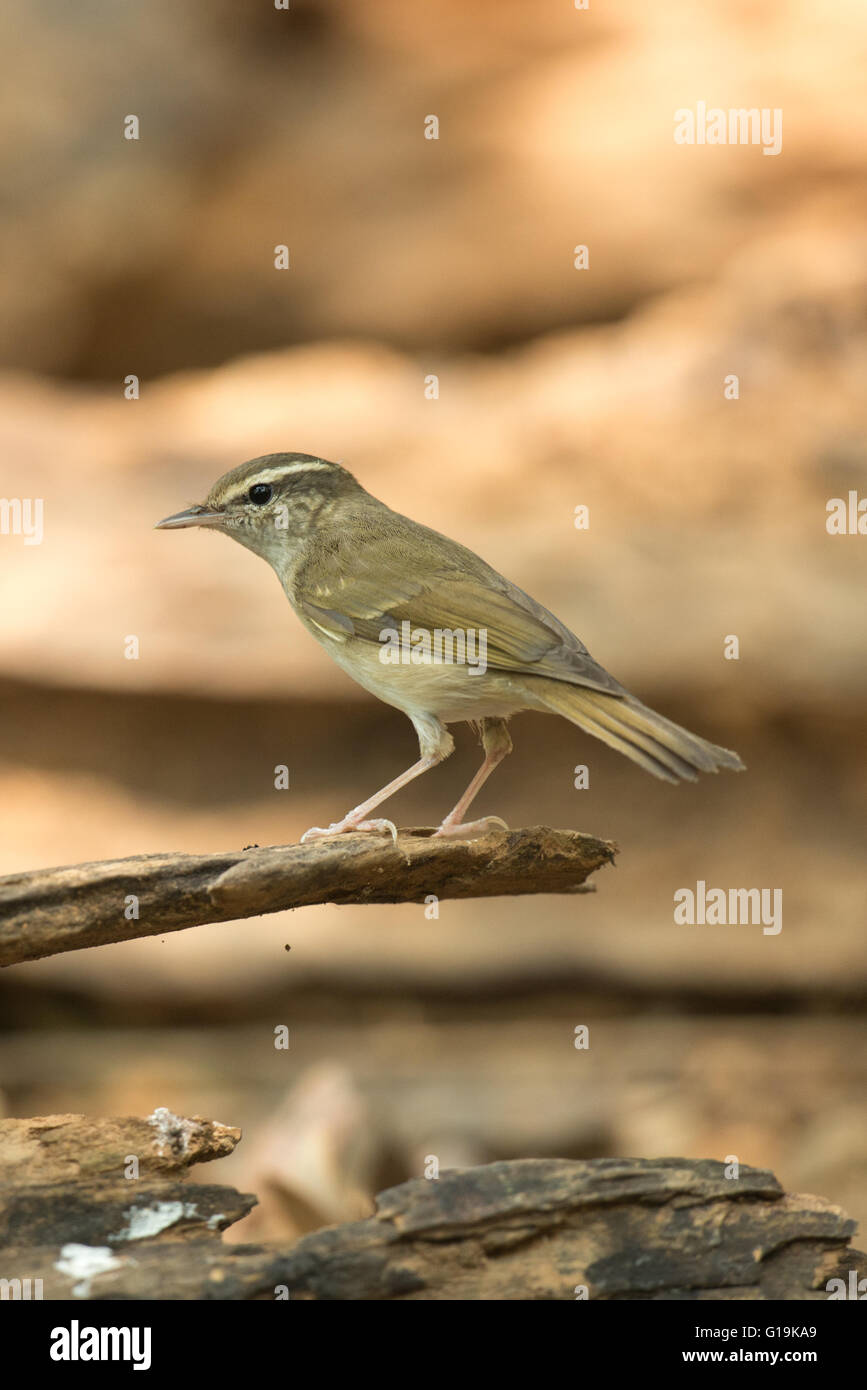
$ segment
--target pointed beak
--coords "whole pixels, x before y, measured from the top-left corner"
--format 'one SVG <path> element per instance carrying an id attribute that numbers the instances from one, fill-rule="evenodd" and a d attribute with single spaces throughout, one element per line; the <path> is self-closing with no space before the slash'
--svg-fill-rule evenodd
<path id="1" fill-rule="evenodd" d="M 219 525 L 225 518 L 223 513 L 213 510 L 204 504 L 197 504 L 185 510 L 170 516 L 155 524 L 155 529 L 176 529 L 197 526 L 209 527 Z"/>

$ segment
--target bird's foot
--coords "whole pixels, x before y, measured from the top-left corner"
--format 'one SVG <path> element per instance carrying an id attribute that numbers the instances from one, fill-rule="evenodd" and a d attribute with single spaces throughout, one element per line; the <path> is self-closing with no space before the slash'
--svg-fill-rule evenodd
<path id="1" fill-rule="evenodd" d="M 396 845 L 398 834 L 396 825 L 391 821 L 384 819 L 354 821 L 347 817 L 343 821 L 333 824 L 327 828 L 317 827 L 311 827 L 301 837 L 301 843 L 309 843 L 316 840 L 349 833 L 385 833 L 390 835 Z"/>
<path id="2" fill-rule="evenodd" d="M 508 831 L 509 828 L 505 821 L 498 817 L 491 816 L 468 822 L 460 822 L 454 825 L 450 825 L 447 818 L 431 838 L 477 838 L 489 833 L 496 828 Z"/>

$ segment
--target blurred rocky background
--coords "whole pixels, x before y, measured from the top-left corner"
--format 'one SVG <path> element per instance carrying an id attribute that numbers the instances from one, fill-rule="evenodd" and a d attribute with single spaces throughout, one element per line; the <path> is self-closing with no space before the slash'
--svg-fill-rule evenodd
<path id="1" fill-rule="evenodd" d="M 470 545 L 572 625 L 597 657 L 648 702 L 745 756 L 749 773 L 676 788 L 659 784 L 567 724 L 527 714 L 513 722 L 516 750 L 479 798 L 479 813 L 579 828 L 620 842 L 618 869 L 598 874 L 595 897 L 396 907 L 313 909 L 58 957 L 0 975 L 0 1088 L 8 1114 L 198 1112 L 246 1130 L 223 1178 L 263 1197 L 238 1237 L 281 1237 L 365 1212 L 372 1190 L 440 1165 L 531 1155 L 736 1156 L 867 1218 L 867 1064 L 864 833 L 867 787 L 866 536 L 827 533 L 828 499 L 867 496 L 867 112 L 863 100 L 867 13 L 849 0 L 720 7 L 490 3 L 300 0 L 287 11 L 220 0 L 70 6 L 39 0 L 5 15 L 0 118 L 4 203 L 0 237 L 0 495 L 45 499 L 43 544 L 0 534 L 0 872 L 136 853 L 286 842 L 338 816 L 416 757 L 410 723 L 357 690 L 300 628 L 263 563 L 217 535 L 153 533 L 152 522 L 203 496 L 219 473 L 258 453 L 296 449 L 343 460 L 383 500 Z M 675 144 L 673 111 L 698 103 L 783 109 L 783 151 Z M 672 894 L 701 878 L 711 886 L 783 889 L 783 928 L 675 926 Z M 403 824 L 434 824 L 457 798 L 479 759 L 471 733 L 459 730 L 455 758 L 402 793 L 392 809 Z M 140 140 L 122 138 L 126 115 L 140 117 Z M 574 767 L 587 763 L 590 790 L 574 789 Z M 277 1025 L 290 1027 L 290 1050 L 274 1050 Z M 588 245 L 589 269 L 574 269 L 574 246 Z M 278 244 L 289 246 L 290 269 L 273 268 Z M 590 1026 L 590 1050 L 573 1046 L 579 1024 Z M 278 764 L 290 768 L 288 792 L 273 786 Z M 128 375 L 140 377 L 140 399 L 124 399 Z"/>

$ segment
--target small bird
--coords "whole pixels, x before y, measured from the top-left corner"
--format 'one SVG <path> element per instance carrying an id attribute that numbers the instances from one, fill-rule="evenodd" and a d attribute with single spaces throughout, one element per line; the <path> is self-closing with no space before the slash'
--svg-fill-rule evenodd
<path id="1" fill-rule="evenodd" d="M 465 823 L 464 816 L 486 779 L 513 747 L 506 723 L 518 711 L 533 710 L 561 715 L 665 781 L 696 780 L 697 771 L 744 770 L 739 755 L 692 734 L 641 703 L 592 658 L 584 644 L 551 613 L 464 546 L 397 513 L 367 492 L 343 465 L 304 453 L 277 453 L 247 461 L 217 480 L 204 501 L 157 523 L 157 528 L 209 527 L 223 532 L 270 563 L 302 624 L 358 684 L 408 715 L 419 738 L 419 760 L 329 828 L 311 827 L 303 841 L 355 831 L 398 833 L 392 822 L 370 816 L 387 798 L 450 755 L 455 745 L 446 725 L 464 721 L 480 728 L 485 760 L 467 789 L 434 834 L 474 836 L 506 824 L 496 816 Z"/>

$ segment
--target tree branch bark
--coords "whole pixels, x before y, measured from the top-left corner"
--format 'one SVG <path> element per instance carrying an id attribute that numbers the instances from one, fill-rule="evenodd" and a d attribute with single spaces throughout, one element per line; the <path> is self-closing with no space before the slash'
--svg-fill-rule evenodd
<path id="1" fill-rule="evenodd" d="M 391 838 L 356 833 L 312 843 L 201 855 L 165 853 L 18 874 L 0 879 L 0 965 L 6 966 L 69 951 L 314 904 L 422 902 L 430 895 L 446 899 L 594 891 L 585 881 L 598 867 L 614 862 L 615 844 L 573 831 L 534 827 L 510 831 L 495 831 L 473 840 L 433 839 L 429 830 L 403 830 L 394 844 Z"/>

